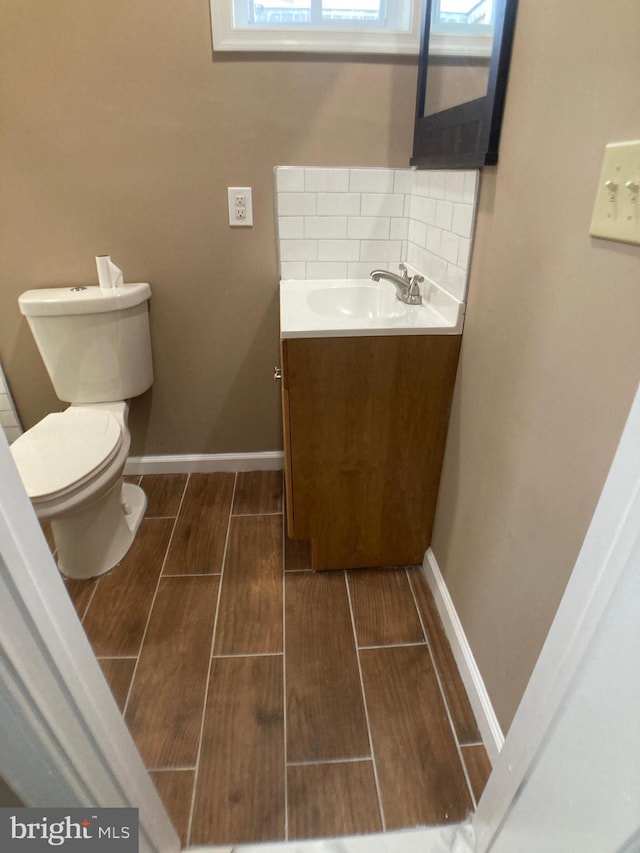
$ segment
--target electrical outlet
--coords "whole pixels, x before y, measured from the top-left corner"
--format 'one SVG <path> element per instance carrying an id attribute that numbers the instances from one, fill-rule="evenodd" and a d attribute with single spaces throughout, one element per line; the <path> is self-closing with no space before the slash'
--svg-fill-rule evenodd
<path id="1" fill-rule="evenodd" d="M 252 191 L 250 187 L 228 187 L 228 200 L 229 222 L 230 226 L 253 226 L 252 203 Z"/>

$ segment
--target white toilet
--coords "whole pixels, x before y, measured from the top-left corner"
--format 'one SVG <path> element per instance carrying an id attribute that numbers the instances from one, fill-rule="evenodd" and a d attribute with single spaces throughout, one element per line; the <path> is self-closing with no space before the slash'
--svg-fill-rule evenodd
<path id="1" fill-rule="evenodd" d="M 39 520 L 51 522 L 60 570 L 69 578 L 90 578 L 108 571 L 123 558 L 133 541 L 146 507 L 146 496 L 140 487 L 122 482 L 122 477 L 130 446 L 127 400 L 146 391 L 153 382 L 148 306 L 151 290 L 147 283 L 139 283 L 104 289 L 96 286 L 31 290 L 19 296 L 20 311 L 26 316 L 58 398 L 72 404 L 63 412 L 49 415 L 13 442 L 10 449 Z"/>

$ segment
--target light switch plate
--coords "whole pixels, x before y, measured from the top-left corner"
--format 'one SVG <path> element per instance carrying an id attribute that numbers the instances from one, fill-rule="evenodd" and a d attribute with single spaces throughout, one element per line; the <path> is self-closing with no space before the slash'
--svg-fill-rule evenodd
<path id="1" fill-rule="evenodd" d="M 640 245 L 640 140 L 629 142 L 613 143 L 606 145 L 601 175 L 596 196 L 590 230 L 592 236 Z"/>
<path id="2" fill-rule="evenodd" d="M 228 198 L 229 224 L 232 226 L 239 226 L 248 227 L 253 225 L 252 202 L 252 191 L 250 187 L 228 187 Z"/>

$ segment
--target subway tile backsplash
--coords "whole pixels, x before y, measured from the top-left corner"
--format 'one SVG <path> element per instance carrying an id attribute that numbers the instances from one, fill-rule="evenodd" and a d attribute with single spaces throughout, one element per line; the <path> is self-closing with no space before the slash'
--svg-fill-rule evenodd
<path id="1" fill-rule="evenodd" d="M 373 268 L 395 269 L 404 260 L 458 299 L 465 300 L 471 243 L 478 185 L 478 173 L 474 171 L 443 171 L 399 169 L 275 167 L 280 264 L 282 278 L 365 278 Z"/>
<path id="2" fill-rule="evenodd" d="M 13 401 L 8 384 L 1 365 L 0 366 L 0 425 L 3 429 L 8 442 L 11 443 L 24 432 L 23 431 Z"/>

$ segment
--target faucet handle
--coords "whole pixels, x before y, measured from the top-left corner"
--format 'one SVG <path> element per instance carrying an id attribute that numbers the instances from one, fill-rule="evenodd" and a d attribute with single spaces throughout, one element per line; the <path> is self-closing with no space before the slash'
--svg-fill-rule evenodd
<path id="1" fill-rule="evenodd" d="M 403 279 L 408 283 L 410 282 L 410 278 L 408 272 L 406 264 L 402 263 L 400 263 L 398 268 L 400 272 Z"/>
<path id="2" fill-rule="evenodd" d="M 422 298 L 419 285 L 424 282 L 424 276 L 416 274 L 411 277 L 407 295 L 409 304 L 419 305 L 422 304 Z"/>

